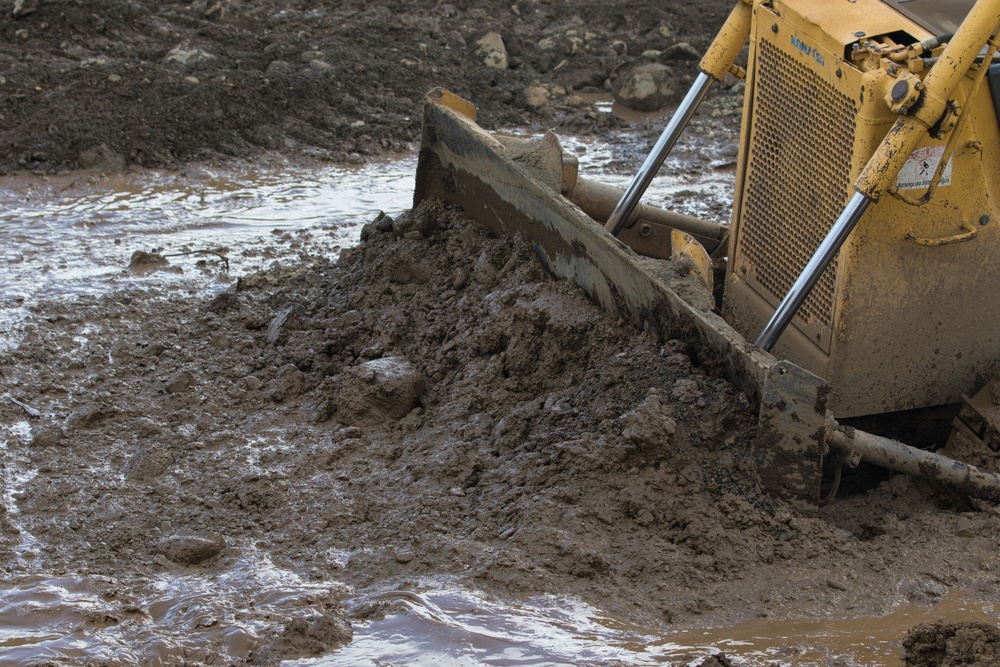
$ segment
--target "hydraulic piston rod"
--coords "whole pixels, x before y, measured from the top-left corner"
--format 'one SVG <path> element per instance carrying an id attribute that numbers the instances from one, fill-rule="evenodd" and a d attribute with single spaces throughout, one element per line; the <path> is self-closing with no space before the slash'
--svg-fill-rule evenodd
<path id="1" fill-rule="evenodd" d="M 701 71 L 685 97 L 640 168 L 632 180 L 604 227 L 616 237 L 626 223 L 657 172 L 672 149 L 713 83 L 713 79 Z"/>
<path id="2" fill-rule="evenodd" d="M 872 200 L 859 192 L 854 195 L 776 310 L 754 343 L 763 349 L 770 351 L 820 278 L 823 272 L 829 265 L 860 219 Z"/>

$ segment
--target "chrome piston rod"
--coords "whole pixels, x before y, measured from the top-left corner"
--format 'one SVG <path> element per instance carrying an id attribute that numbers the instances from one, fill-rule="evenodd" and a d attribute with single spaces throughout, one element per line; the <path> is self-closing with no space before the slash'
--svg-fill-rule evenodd
<path id="1" fill-rule="evenodd" d="M 707 93 L 714 79 L 704 72 L 700 72 L 683 100 L 642 165 L 630 183 L 605 225 L 606 229 L 614 236 L 623 228 L 660 167 L 670 152 Z"/>
<path id="2" fill-rule="evenodd" d="M 766 351 L 770 351 L 818 281 L 852 231 L 872 200 L 857 191 L 830 230 L 757 339 L 755 344 Z"/>

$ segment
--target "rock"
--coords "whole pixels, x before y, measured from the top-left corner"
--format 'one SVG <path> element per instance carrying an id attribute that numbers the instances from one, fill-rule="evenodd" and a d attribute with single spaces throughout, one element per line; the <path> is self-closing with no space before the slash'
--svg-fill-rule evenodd
<path id="1" fill-rule="evenodd" d="M 977 532 L 973 523 L 967 516 L 960 516 L 957 521 L 955 533 L 956 537 L 971 538 L 976 536 Z"/>
<path id="2" fill-rule="evenodd" d="M 653 389 L 637 407 L 620 418 L 623 424 L 622 437 L 643 451 L 656 451 L 663 452 L 669 445 L 670 438 L 675 434 L 677 425 L 676 421 L 662 401 L 657 389 Z"/>
<path id="3" fill-rule="evenodd" d="M 394 220 L 383 211 L 380 211 L 378 215 L 372 223 L 377 231 L 384 232 L 388 232 L 393 230 Z"/>
<path id="4" fill-rule="evenodd" d="M 413 552 L 407 549 L 404 549 L 397 552 L 394 557 L 397 563 L 401 564 L 405 564 L 409 563 L 413 560 L 415 556 Z"/>
<path id="5" fill-rule="evenodd" d="M 501 34 L 494 32 L 490 32 L 477 41 L 478 48 L 475 54 L 483 56 L 483 61 L 486 66 L 495 69 L 506 70 L 509 65 L 508 55 Z"/>
<path id="6" fill-rule="evenodd" d="M 12 12 L 13 18 L 20 18 L 28 15 L 36 11 L 39 6 L 39 0 L 15 0 Z"/>
<path id="7" fill-rule="evenodd" d="M 147 273 L 169 265 L 168 260 L 158 253 L 153 253 L 142 251 L 135 251 L 132 256 L 129 265 L 129 270 L 134 273 L 138 274 Z"/>
<path id="8" fill-rule="evenodd" d="M 31 446 L 37 448 L 42 449 L 47 447 L 64 445 L 66 437 L 64 432 L 59 428 L 55 426 L 44 426 L 37 429 L 33 428 Z"/>
<path id="9" fill-rule="evenodd" d="M 157 478 L 169 469 L 176 461 L 175 457 L 166 446 L 158 444 L 152 444 L 140 449 L 127 463 L 124 470 L 126 479 L 134 481 L 147 481 Z"/>
<path id="10" fill-rule="evenodd" d="M 613 95 L 616 102 L 628 108 L 639 111 L 651 112 L 665 107 L 676 100 L 678 91 L 678 80 L 669 67 L 658 63 L 637 66 L 619 79 L 614 88 Z"/>
<path id="11" fill-rule="evenodd" d="M 597 88 L 602 86 L 603 82 L 607 79 L 607 75 L 602 69 L 594 67 L 579 68 L 572 69 L 560 75 L 559 82 L 571 90 L 579 90 L 591 87 Z"/>
<path id="12" fill-rule="evenodd" d="M 195 385 L 195 378 L 191 372 L 186 370 L 177 374 L 167 382 L 164 389 L 170 394 L 182 393 L 190 390 Z"/>
<path id="13" fill-rule="evenodd" d="M 124 157 L 104 144 L 100 144 L 86 149 L 79 154 L 78 159 L 81 168 L 86 169 L 95 169 L 110 172 L 116 172 L 124 170 L 126 162 Z"/>
<path id="14" fill-rule="evenodd" d="M 583 48 L 584 42 L 580 37 L 572 34 L 567 34 L 562 41 L 561 46 L 562 53 L 567 56 L 575 56 Z"/>
<path id="15" fill-rule="evenodd" d="M 225 547 L 225 541 L 220 537 L 210 538 L 195 536 L 174 535 L 160 541 L 156 546 L 155 552 L 175 563 L 183 565 L 195 565 L 203 562 L 219 554 Z"/>
<path id="16" fill-rule="evenodd" d="M 398 357 L 387 357 L 373 360 L 347 370 L 342 374 L 337 392 L 338 418 L 342 423 L 355 425 L 392 419 L 399 420 L 419 405 L 425 382 L 418 369 L 406 360 Z"/>
<path id="17" fill-rule="evenodd" d="M 692 378 L 680 378 L 674 384 L 671 390 L 671 398 L 682 403 L 692 403 L 702 396 L 703 394 L 696 380 Z"/>
<path id="18" fill-rule="evenodd" d="M 413 232 L 419 232 L 422 237 L 427 236 L 433 228 L 433 223 L 435 219 L 435 213 L 419 207 L 407 211 L 400 215 L 396 220 L 392 222 L 392 229 L 395 234 L 400 237 L 404 237 Z"/>
<path id="19" fill-rule="evenodd" d="M 550 93 L 548 89 L 542 85 L 537 83 L 533 83 L 526 88 L 523 94 L 525 107 L 530 110 L 536 110 L 541 108 L 548 104 L 550 99 Z"/>
<path id="20" fill-rule="evenodd" d="M 609 48 L 616 54 L 620 56 L 624 56 L 628 54 L 628 46 L 626 42 L 622 40 L 614 40 L 609 44 Z"/>
<path id="21" fill-rule="evenodd" d="M 163 65 L 178 64 L 190 70 L 195 69 L 216 59 L 216 56 L 203 49 L 198 48 L 192 45 L 189 41 L 185 40 L 176 46 L 163 58 Z"/>
<path id="22" fill-rule="evenodd" d="M 668 60 L 678 60 L 697 61 L 701 59 L 701 54 L 690 44 L 686 42 L 679 42 L 669 47 L 663 52 L 662 57 Z"/>

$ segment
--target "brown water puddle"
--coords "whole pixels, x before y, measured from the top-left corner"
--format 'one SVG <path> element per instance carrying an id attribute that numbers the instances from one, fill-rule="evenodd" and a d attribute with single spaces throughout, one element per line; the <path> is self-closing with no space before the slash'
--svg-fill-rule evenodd
<path id="1" fill-rule="evenodd" d="M 997 622 L 995 607 L 964 603 L 958 596 L 949 596 L 933 607 L 905 604 L 883 617 L 858 617 L 845 619 L 784 621 L 761 619 L 726 628 L 687 629 L 671 634 L 657 633 L 620 622 L 574 599 L 542 597 L 518 604 L 495 601 L 471 592 L 440 589 L 419 594 L 404 592 L 384 594 L 379 598 L 394 597 L 405 611 L 355 628 L 354 642 L 332 655 L 291 664 L 329 667 L 395 664 L 483 665 L 567 665 L 590 664 L 640 665 L 685 664 L 722 652 L 743 667 L 787 665 L 810 667 L 878 665 L 886 667 L 902 667 L 901 641 L 913 624 L 933 620 Z"/>

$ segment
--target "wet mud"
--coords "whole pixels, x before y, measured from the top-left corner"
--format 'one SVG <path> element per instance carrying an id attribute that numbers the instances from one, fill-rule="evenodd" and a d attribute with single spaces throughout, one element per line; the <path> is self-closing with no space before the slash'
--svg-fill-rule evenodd
<path id="1" fill-rule="evenodd" d="M 755 417 L 744 395 L 699 368 L 684 340 L 657 340 L 605 316 L 575 285 L 549 277 L 525 243 L 489 237 L 459 212 L 433 201 L 395 220 L 383 215 L 364 228 L 360 244 L 333 261 L 324 254 L 288 251 L 268 270 L 246 275 L 210 299 L 151 289 L 83 299 L 74 304 L 40 303 L 20 345 L 3 356 L 3 388 L 12 399 L 0 403 L 6 429 L 3 554 L 9 583 L 30 588 L 39 571 L 100 582 L 101 628 L 90 633 L 98 647 L 148 632 L 167 580 L 226 581 L 255 561 L 299 586 L 294 605 L 254 606 L 252 576 L 209 619 L 196 612 L 203 602 L 183 606 L 200 620 L 156 625 L 171 640 L 142 656 L 184 654 L 195 664 L 245 661 L 255 665 L 330 651 L 349 639 L 346 623 L 371 619 L 386 603 L 348 604 L 346 599 L 443 581 L 514 599 L 547 593 L 573 596 L 622 619 L 662 628 L 733 623 L 748 618 L 800 618 L 884 613 L 902 601 L 933 605 L 951 590 L 975 599 L 996 596 L 994 549 L 1000 518 L 996 509 L 975 512 L 934 487 L 902 476 L 824 509 L 819 516 L 801 516 L 762 492 L 750 456 Z M 240 635 L 241 642 L 219 643 L 221 628 Z"/>
<path id="2" fill-rule="evenodd" d="M 525 242 L 491 237 L 456 210 L 428 201 L 417 212 L 372 217 L 352 249 L 333 228 L 278 229 L 247 252 L 261 268 L 228 271 L 217 256 L 197 259 L 196 288 L 157 279 L 183 263 L 152 246 L 122 256 L 121 272 L 137 257 L 129 281 L 96 293 L 19 299 L 28 316 L 0 350 L 0 564 L 0 646 L 10 664 L 271 664 L 334 654 L 367 625 L 398 613 L 406 596 L 456 588 L 512 600 L 549 596 L 588 604 L 620 621 L 663 633 L 757 622 L 880 616 L 905 603 L 947 613 L 944 599 L 965 599 L 991 621 L 1000 583 L 995 545 L 1000 535 L 1000 509 L 900 475 L 858 487 L 814 513 L 801 513 L 764 493 L 752 461 L 756 414 L 744 395 L 703 367 L 690 341 L 657 339 L 605 316 L 575 285 L 549 277 Z M 652 61 L 669 64 L 681 85 L 694 69 L 678 42 L 703 50 L 732 3 L 394 3 L 208 2 L 180 3 L 38 1 L 0 14 L 0 171 L 45 174 L 86 167 L 92 173 L 274 156 L 352 163 L 414 148 L 422 93 L 440 84 L 476 102 L 485 127 L 555 128 L 561 133 L 609 135 L 626 123 L 585 98 L 606 95 L 626 69 Z M 897 652 L 907 665 L 991 664 L 996 623 L 947 622 L 915 628 Z M 693 128 L 723 141 L 735 131 L 740 87 L 724 86 L 709 101 Z M 487 66 L 479 42 L 490 30 L 501 33 L 509 60 L 506 70 Z M 730 151 L 687 155 L 692 172 L 731 163 Z M 663 658 L 678 664 L 763 664 L 721 655 Z M 793 665 L 806 651 L 791 637 L 777 658 Z M 638 129 L 637 144 L 660 128 L 654 119 Z M 827 654 L 828 664 L 851 664 L 851 658 Z M 980 464 L 996 468 L 996 456 L 981 454 Z M 629 664 L 616 656 L 594 664 Z"/>

